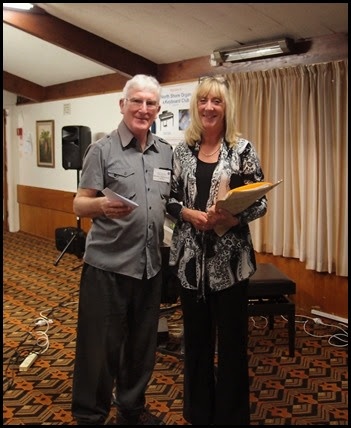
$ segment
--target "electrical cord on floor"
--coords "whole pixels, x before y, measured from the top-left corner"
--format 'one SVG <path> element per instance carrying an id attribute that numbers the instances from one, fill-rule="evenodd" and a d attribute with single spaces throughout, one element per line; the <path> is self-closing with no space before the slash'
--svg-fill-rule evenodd
<path id="1" fill-rule="evenodd" d="M 30 330 L 25 337 L 17 346 L 13 353 L 9 358 L 9 360 L 3 374 L 3 395 L 9 390 L 13 388 L 16 371 L 18 371 L 19 366 L 25 359 L 31 353 L 35 353 L 35 345 L 31 345 L 31 348 L 23 347 L 28 338 L 32 333 Z M 10 377 L 8 374 L 9 370 L 11 370 Z"/>
<path id="2" fill-rule="evenodd" d="M 316 318 L 305 315 L 295 315 L 295 323 L 302 323 L 305 333 L 310 336 L 318 338 L 328 338 L 328 342 L 331 346 L 338 347 L 348 347 L 348 326 L 342 323 L 338 323 L 342 326 L 339 326 L 334 324 L 324 323 L 320 318 Z M 321 335 L 314 334 L 307 330 L 307 324 L 311 321 L 316 324 L 334 328 L 340 330 L 338 333 Z M 266 320 L 263 326 L 258 325 L 254 317 L 250 317 L 254 328 L 259 329 L 264 329 L 268 326 L 268 321 L 266 317 L 260 316 L 259 318 Z M 305 319 L 303 321 L 296 320 L 297 316 Z M 284 321 L 288 321 L 282 314 L 281 317 Z"/>
<path id="3" fill-rule="evenodd" d="M 14 352 L 9 358 L 9 361 L 3 375 L 3 395 L 13 388 L 16 371 L 19 372 L 19 367 L 30 354 L 34 354 L 41 355 L 47 351 L 50 345 L 48 332 L 53 321 L 54 320 L 48 317 L 53 316 L 53 314 L 56 309 L 60 307 L 66 307 L 70 305 L 74 305 L 78 303 L 78 301 L 71 302 L 61 303 L 55 307 L 44 310 L 40 312 L 40 317 L 36 318 L 34 322 L 34 325 L 30 331 L 28 331 L 24 339 L 19 343 Z M 35 344 L 29 349 L 23 347 L 25 343 L 31 335 L 35 340 Z M 13 367 L 10 376 L 7 375 L 10 368 Z M 38 329 L 44 327 L 43 331 Z M 48 315 L 43 314 L 48 312 Z"/>
<path id="4" fill-rule="evenodd" d="M 12 356 L 10 356 L 9 361 L 3 375 L 3 385 L 4 383 L 3 394 L 4 394 L 13 387 L 16 371 L 19 371 L 21 365 L 26 359 L 31 354 L 42 355 L 49 347 L 49 339 L 47 334 L 51 321 L 41 317 L 37 318 L 36 322 L 32 329 L 28 331 L 26 336 L 17 346 Z M 30 347 L 23 347 L 30 336 L 35 339 L 35 344 L 30 345 Z M 45 326 L 45 331 L 36 330 L 41 326 Z M 11 367 L 10 377 L 8 374 Z"/>
<path id="5" fill-rule="evenodd" d="M 348 329 L 348 325 L 343 324 L 339 323 L 342 327 L 334 324 L 324 323 L 320 318 L 312 317 L 305 315 L 295 315 L 295 319 L 297 317 L 305 318 L 306 319 L 301 321 L 295 320 L 296 323 L 300 323 L 304 324 L 303 327 L 306 334 L 313 337 L 318 338 L 324 338 L 328 337 L 328 342 L 331 346 L 338 347 L 344 347 L 348 346 L 348 331 L 345 331 Z M 313 321 L 315 324 L 320 325 L 331 327 L 337 329 L 341 331 L 341 333 L 327 334 L 320 335 L 314 334 L 308 331 L 306 327 L 308 322 Z M 340 344 L 336 343 L 335 341 L 343 342 Z M 287 319 L 282 316 L 283 319 L 287 321 Z"/>
<path id="6" fill-rule="evenodd" d="M 47 332 L 49 331 L 50 326 L 53 322 L 53 319 L 49 318 L 54 312 L 57 308 L 62 307 L 66 307 L 70 305 L 78 304 L 78 300 L 73 302 L 60 303 L 56 306 L 52 308 L 47 309 L 40 312 L 40 316 L 35 321 L 35 327 L 39 328 L 40 327 L 45 327 L 45 331 L 36 330 L 35 333 L 37 337 L 36 342 L 40 349 L 42 350 L 37 354 L 41 355 L 48 350 L 50 344 L 49 339 Z M 48 315 L 44 315 L 47 311 Z"/>
<path id="7" fill-rule="evenodd" d="M 267 318 L 263 316 L 259 316 L 259 318 L 265 320 L 265 322 L 263 326 L 259 326 L 256 322 L 255 317 L 250 317 L 251 322 L 252 320 L 253 326 L 254 328 L 259 329 L 264 329 L 266 328 L 268 324 L 268 320 Z"/>

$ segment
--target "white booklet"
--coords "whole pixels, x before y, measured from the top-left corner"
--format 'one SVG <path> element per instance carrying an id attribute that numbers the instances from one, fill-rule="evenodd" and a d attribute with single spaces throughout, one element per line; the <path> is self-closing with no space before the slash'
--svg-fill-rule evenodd
<path id="1" fill-rule="evenodd" d="M 102 192 L 105 196 L 112 200 L 117 200 L 124 203 L 125 204 L 133 209 L 134 209 L 139 206 L 137 203 L 125 197 L 114 192 L 110 189 L 109 188 L 105 188 Z"/>
<path id="2" fill-rule="evenodd" d="M 227 192 L 226 196 L 221 200 L 216 201 L 216 207 L 224 209 L 228 211 L 233 215 L 238 214 L 243 211 L 250 206 L 257 200 L 264 196 L 268 192 L 280 184 L 284 180 L 281 180 L 273 184 L 269 182 L 258 182 L 238 187 Z M 216 233 L 221 237 L 228 229 L 224 228 L 224 226 L 216 226 L 215 229 Z"/>

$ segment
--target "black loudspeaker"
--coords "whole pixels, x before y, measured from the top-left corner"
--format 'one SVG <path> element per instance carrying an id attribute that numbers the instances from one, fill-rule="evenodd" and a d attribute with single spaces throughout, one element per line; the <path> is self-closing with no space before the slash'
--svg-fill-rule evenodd
<path id="1" fill-rule="evenodd" d="M 84 153 L 91 142 L 91 131 L 89 127 L 85 126 L 66 126 L 62 128 L 62 165 L 64 169 L 70 169 L 81 170 L 82 166 Z"/>
<path id="2" fill-rule="evenodd" d="M 82 258 L 85 251 L 85 247 L 86 235 L 84 231 L 78 228 L 74 227 L 67 227 L 63 228 L 59 228 L 55 230 L 56 247 L 58 251 L 63 251 L 69 243 L 71 241 L 70 245 L 66 250 L 67 253 L 76 255 L 78 258 Z M 75 237 L 72 242 L 73 235 Z"/>

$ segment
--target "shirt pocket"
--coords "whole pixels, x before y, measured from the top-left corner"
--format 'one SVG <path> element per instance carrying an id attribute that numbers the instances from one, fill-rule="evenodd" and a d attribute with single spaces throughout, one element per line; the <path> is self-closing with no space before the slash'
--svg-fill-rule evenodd
<path id="1" fill-rule="evenodd" d="M 109 168 L 107 171 L 108 183 L 108 187 L 115 192 L 130 199 L 134 198 L 136 193 L 135 179 L 135 170 L 131 168 Z"/>

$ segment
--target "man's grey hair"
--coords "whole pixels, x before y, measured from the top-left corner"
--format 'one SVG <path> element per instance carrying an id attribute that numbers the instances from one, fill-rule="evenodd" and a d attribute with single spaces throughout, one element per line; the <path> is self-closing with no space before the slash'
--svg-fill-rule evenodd
<path id="1" fill-rule="evenodd" d="M 161 93 L 161 87 L 157 79 L 152 76 L 145 75 L 139 74 L 128 80 L 123 89 L 123 97 L 124 99 L 128 98 L 130 91 L 136 89 L 143 90 L 147 90 L 156 94 L 158 103 L 160 101 Z"/>

